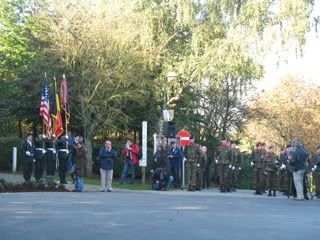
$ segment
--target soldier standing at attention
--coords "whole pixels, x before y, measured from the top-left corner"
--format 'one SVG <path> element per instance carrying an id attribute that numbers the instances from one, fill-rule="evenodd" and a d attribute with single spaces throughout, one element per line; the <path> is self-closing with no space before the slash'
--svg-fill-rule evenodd
<path id="1" fill-rule="evenodd" d="M 48 182 L 52 182 L 53 180 L 53 176 L 55 175 L 56 163 L 56 151 L 57 153 L 56 144 L 56 139 L 55 139 L 51 136 L 46 139 L 46 150 L 47 148 L 46 157 L 46 168 L 47 180 Z"/>
<path id="2" fill-rule="evenodd" d="M 58 154 L 59 166 L 59 170 L 60 184 L 67 184 L 66 180 L 67 168 L 67 161 L 69 152 L 68 147 L 69 149 L 67 136 L 63 136 L 63 138 L 62 136 L 59 142 L 58 140 Z"/>
<path id="3" fill-rule="evenodd" d="M 200 169 L 200 147 L 199 145 L 194 143 L 194 140 L 191 136 L 190 141 L 190 145 L 185 148 L 184 156 L 185 156 L 186 161 L 186 165 L 188 180 L 188 191 L 195 191 L 197 186 L 197 171 L 199 175 L 199 173 L 198 169 Z"/>
<path id="4" fill-rule="evenodd" d="M 200 174 L 198 179 L 196 180 L 198 181 L 197 186 L 199 189 L 204 188 L 205 188 L 205 184 L 207 179 L 207 169 L 208 159 L 207 152 L 207 148 L 206 146 L 202 146 L 201 148 L 200 163 Z"/>
<path id="5" fill-rule="evenodd" d="M 23 163 L 23 174 L 25 181 L 26 184 L 30 183 L 30 181 L 32 173 L 33 166 L 34 152 L 34 145 L 32 141 L 33 137 L 32 138 L 32 133 L 28 133 L 26 137 L 26 139 L 23 143 L 22 148 L 22 155 L 24 156 Z"/>
<path id="6" fill-rule="evenodd" d="M 45 135 L 39 134 L 36 140 L 35 141 L 35 179 L 38 181 L 42 178 L 44 169 L 45 159 L 45 155 L 46 151 L 45 148 Z"/>
<path id="7" fill-rule="evenodd" d="M 313 176 L 315 177 L 316 193 L 317 198 L 320 198 L 320 146 L 319 144 L 316 148 L 315 152 L 312 155 L 312 169 L 314 173 Z"/>
<path id="8" fill-rule="evenodd" d="M 242 158 L 240 150 L 237 147 L 237 145 L 234 141 L 231 145 L 232 155 L 231 160 L 232 164 L 232 168 L 231 185 L 231 190 L 235 192 L 239 185 L 239 173 L 241 169 L 242 165 Z"/>
<path id="9" fill-rule="evenodd" d="M 231 152 L 230 143 L 228 139 L 224 139 L 221 143 L 217 150 L 216 155 L 216 163 L 219 164 L 219 173 L 220 191 L 223 192 L 230 192 L 230 187 L 231 181 L 230 177 L 231 163 Z"/>
<path id="10" fill-rule="evenodd" d="M 264 160 L 265 162 L 265 167 L 267 186 L 269 192 L 268 196 L 274 196 L 275 198 L 276 194 L 276 186 L 278 177 L 277 174 L 280 162 L 279 163 L 279 159 L 275 152 L 274 146 L 270 146 L 269 149 L 269 150 L 265 156 Z M 273 195 L 272 194 L 273 191 Z"/>
<path id="11" fill-rule="evenodd" d="M 255 194 L 260 195 L 261 195 L 263 191 L 264 167 L 264 152 L 263 150 L 260 142 L 259 141 L 256 145 L 256 149 L 253 151 L 252 156 L 251 166 L 254 167 L 254 175 L 255 191 L 256 189 Z"/>

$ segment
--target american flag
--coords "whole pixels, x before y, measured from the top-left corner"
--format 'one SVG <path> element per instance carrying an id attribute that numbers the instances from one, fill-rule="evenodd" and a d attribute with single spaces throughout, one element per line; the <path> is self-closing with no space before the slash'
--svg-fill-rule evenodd
<path id="1" fill-rule="evenodd" d="M 43 118 L 43 122 L 46 127 L 46 135 L 50 136 L 52 131 L 51 124 L 51 117 L 50 112 L 49 101 L 48 88 L 47 81 L 44 81 L 41 94 L 40 112 L 40 116 L 44 117 Z"/>

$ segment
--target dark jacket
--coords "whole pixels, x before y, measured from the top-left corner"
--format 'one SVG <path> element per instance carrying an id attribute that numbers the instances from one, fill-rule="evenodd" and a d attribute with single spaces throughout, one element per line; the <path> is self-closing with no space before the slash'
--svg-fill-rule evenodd
<path id="1" fill-rule="evenodd" d="M 85 167 L 87 159 L 86 155 L 86 151 L 83 144 L 80 145 L 82 146 L 76 149 L 75 160 L 75 172 L 77 176 L 83 177 L 85 172 Z"/>
<path id="2" fill-rule="evenodd" d="M 31 146 L 27 140 L 25 140 L 22 145 L 22 155 L 24 156 L 24 160 L 27 161 L 31 161 L 29 162 L 33 161 L 34 157 L 34 149 L 35 151 L 34 143 L 31 142 Z M 30 154 L 30 156 L 27 155 L 26 152 L 29 152 Z"/>
<path id="3" fill-rule="evenodd" d="M 294 171 L 303 170 L 304 170 L 306 166 L 306 162 L 308 157 L 308 154 L 304 148 L 300 146 L 296 147 L 292 153 L 291 160 L 290 158 L 290 163 L 293 168 Z"/>
<path id="4" fill-rule="evenodd" d="M 113 168 L 114 162 L 116 158 L 117 154 L 115 150 L 111 149 L 111 151 L 109 151 L 104 147 L 102 148 L 101 148 L 99 152 L 100 168 L 104 170 L 112 170 Z"/>
<path id="5" fill-rule="evenodd" d="M 169 151 L 169 159 L 170 167 L 173 168 L 180 168 L 181 166 L 183 155 L 181 150 L 179 149 L 181 148 L 176 147 L 175 149 L 171 148 Z"/>
<path id="6" fill-rule="evenodd" d="M 165 150 L 157 150 L 153 156 L 154 164 L 154 170 L 158 168 L 164 168 L 168 170 L 168 165 L 167 154 Z"/>

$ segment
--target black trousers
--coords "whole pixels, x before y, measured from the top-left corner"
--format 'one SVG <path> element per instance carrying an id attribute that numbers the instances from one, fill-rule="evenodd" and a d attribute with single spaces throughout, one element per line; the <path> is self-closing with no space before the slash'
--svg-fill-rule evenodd
<path id="1" fill-rule="evenodd" d="M 35 162 L 35 173 L 34 171 L 35 177 L 37 181 L 41 179 L 43 175 L 44 167 L 44 158 L 39 158 L 41 159 L 36 159 Z"/>
<path id="2" fill-rule="evenodd" d="M 67 158 L 60 158 L 59 161 L 59 172 L 60 182 L 64 182 L 67 180 L 65 180 L 67 173 Z"/>
<path id="3" fill-rule="evenodd" d="M 32 175 L 33 165 L 33 161 L 25 160 L 23 164 L 23 175 L 26 182 L 30 181 Z"/>

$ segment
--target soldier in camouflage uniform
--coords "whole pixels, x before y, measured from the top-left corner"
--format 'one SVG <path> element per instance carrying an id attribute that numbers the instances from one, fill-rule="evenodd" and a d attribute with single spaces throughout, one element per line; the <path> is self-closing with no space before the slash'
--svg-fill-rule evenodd
<path id="1" fill-rule="evenodd" d="M 255 191 L 256 189 L 255 194 L 261 195 L 263 192 L 263 186 L 265 174 L 264 176 L 264 158 L 265 154 L 262 148 L 262 147 L 261 143 L 257 143 L 256 147 L 257 148 L 253 151 L 252 156 L 251 166 L 254 167 L 254 175 Z"/>
<path id="2" fill-rule="evenodd" d="M 204 186 L 204 182 L 206 179 L 205 180 L 206 174 L 206 170 L 208 158 L 207 155 L 207 148 L 206 146 L 202 146 L 200 150 L 201 150 L 201 152 L 199 160 L 199 165 L 197 173 L 197 189 L 200 190 L 201 190 L 201 187 Z"/>
<path id="3" fill-rule="evenodd" d="M 230 172 L 232 167 L 231 162 L 231 152 L 230 143 L 227 139 L 223 139 L 221 143 L 216 152 L 216 163 L 219 164 L 219 173 L 220 191 L 223 192 L 230 192 L 231 179 Z"/>
<path id="4" fill-rule="evenodd" d="M 35 179 L 38 181 L 42 178 L 44 169 L 45 161 L 45 155 L 46 151 L 45 147 L 45 136 L 41 134 L 39 134 L 35 141 L 35 157 L 34 155 L 35 161 Z"/>
<path id="5" fill-rule="evenodd" d="M 199 165 L 200 155 L 200 146 L 194 143 L 192 138 L 191 140 L 191 144 L 185 148 L 185 153 L 184 153 L 186 161 L 186 167 L 188 179 L 188 191 L 194 191 L 196 190 L 197 180 L 197 172 L 199 172 L 200 164 Z"/>
<path id="6" fill-rule="evenodd" d="M 280 185 L 279 191 L 283 192 L 283 194 L 287 195 L 288 184 L 289 180 L 287 170 L 285 164 L 286 166 L 286 157 L 287 159 L 285 148 L 282 148 L 280 152 L 280 165 L 281 165 L 279 173 L 279 187 Z"/>
<path id="7" fill-rule="evenodd" d="M 239 174 L 241 169 L 242 163 L 242 158 L 240 150 L 237 148 L 237 144 L 233 142 L 231 145 L 231 152 L 232 150 L 231 157 L 232 170 L 231 173 L 231 189 L 232 191 L 236 191 L 236 187 L 237 189 L 239 185 Z"/>
<path id="8" fill-rule="evenodd" d="M 278 170 L 280 162 L 279 159 L 274 150 L 274 146 L 270 146 L 269 149 L 269 150 L 265 156 L 264 160 L 265 170 L 266 176 L 267 188 L 269 192 L 268 196 L 276 196 L 276 190 L 278 175 Z M 272 193 L 273 191 L 273 195 Z"/>
<path id="9" fill-rule="evenodd" d="M 317 198 L 320 198 L 320 145 L 318 146 L 317 146 L 316 150 L 312 155 L 312 159 L 311 163 L 312 169 L 314 173 L 313 175 L 315 178 L 316 190 L 316 194 Z"/>

